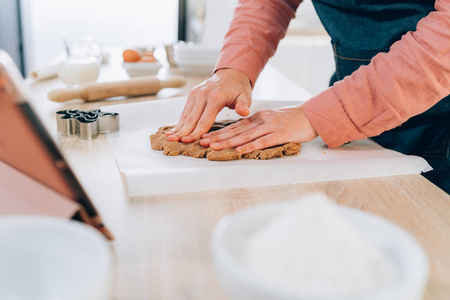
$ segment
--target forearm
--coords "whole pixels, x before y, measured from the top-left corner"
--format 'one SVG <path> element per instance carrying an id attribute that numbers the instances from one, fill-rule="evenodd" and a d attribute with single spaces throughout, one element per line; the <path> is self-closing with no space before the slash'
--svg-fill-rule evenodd
<path id="1" fill-rule="evenodd" d="M 233 20 L 230 25 L 229 30 L 224 40 L 224 44 L 217 64 L 215 69 L 230 68 L 236 69 L 246 74 L 250 79 L 253 85 L 270 57 L 275 53 L 278 43 L 284 36 L 290 21 L 295 15 L 295 11 L 302 0 L 240 0 L 235 10 Z"/>

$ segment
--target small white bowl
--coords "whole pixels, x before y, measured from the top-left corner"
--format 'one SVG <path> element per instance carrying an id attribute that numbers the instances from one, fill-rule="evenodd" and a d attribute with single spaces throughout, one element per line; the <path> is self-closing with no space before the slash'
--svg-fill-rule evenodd
<path id="1" fill-rule="evenodd" d="M 246 244 L 254 233 L 261 229 L 277 216 L 289 210 L 293 202 L 279 202 L 254 207 L 223 218 L 215 228 L 212 237 L 212 251 L 217 274 L 221 284 L 234 300 L 317 300 L 317 298 L 296 294 L 282 290 L 274 285 L 270 286 L 263 282 L 245 266 L 243 257 L 245 252 Z M 406 232 L 390 222 L 369 213 L 345 207 L 338 207 L 344 217 L 361 231 L 363 235 L 382 251 L 398 272 L 399 276 L 398 284 L 363 298 L 346 298 L 346 300 L 422 300 L 428 275 L 428 260 L 421 246 Z M 333 296 L 332 300 L 341 300 Z"/>
<path id="2" fill-rule="evenodd" d="M 158 61 L 154 62 L 125 62 L 124 61 L 123 66 L 127 72 L 130 77 L 149 76 L 156 76 L 162 66 L 162 64 Z"/>
<path id="3" fill-rule="evenodd" d="M 55 299 L 74 300 L 78 299 L 91 300 L 109 300 L 112 258 L 109 245 L 105 238 L 96 230 L 91 227 L 80 222 L 57 218 L 36 216 L 1 216 L 0 221 L 0 299 L 27 299 L 42 300 Z"/>

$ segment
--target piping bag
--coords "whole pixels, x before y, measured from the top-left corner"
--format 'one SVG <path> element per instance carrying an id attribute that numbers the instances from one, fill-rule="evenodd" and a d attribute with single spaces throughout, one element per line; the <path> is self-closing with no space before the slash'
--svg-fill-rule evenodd
<path id="1" fill-rule="evenodd" d="M 94 101 L 112 97 L 125 96 L 138 96 L 155 94 L 164 88 L 170 87 L 173 88 L 180 88 L 186 84 L 185 78 L 181 76 L 174 76 L 165 80 L 158 79 L 156 76 L 142 76 L 123 81 L 119 81 L 98 83 L 94 82 L 86 83 L 74 88 L 68 88 L 56 89 L 48 93 L 48 97 L 51 101 L 58 102 L 63 102 L 75 99 L 81 99 L 87 101 Z"/>

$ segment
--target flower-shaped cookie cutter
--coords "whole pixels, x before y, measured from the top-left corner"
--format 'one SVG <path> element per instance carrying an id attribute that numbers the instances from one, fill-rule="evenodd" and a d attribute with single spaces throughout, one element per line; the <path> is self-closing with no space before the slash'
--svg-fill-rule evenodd
<path id="1" fill-rule="evenodd" d="M 78 135 L 80 139 L 89 140 L 96 138 L 101 133 L 114 132 L 119 130 L 119 114 L 117 113 L 102 112 L 101 110 L 92 110 L 88 111 L 74 110 L 64 110 L 56 112 L 57 118 L 57 130 L 60 131 L 62 136 Z"/>

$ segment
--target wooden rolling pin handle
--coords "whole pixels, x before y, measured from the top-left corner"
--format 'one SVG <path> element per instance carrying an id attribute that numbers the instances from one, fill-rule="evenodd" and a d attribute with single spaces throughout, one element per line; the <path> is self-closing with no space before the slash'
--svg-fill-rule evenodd
<path id="1" fill-rule="evenodd" d="M 186 83 L 186 81 L 185 77 L 181 76 L 174 76 L 170 78 L 165 80 L 161 80 L 161 89 L 166 87 L 177 88 L 183 87 Z"/>
<path id="2" fill-rule="evenodd" d="M 82 99 L 86 101 L 94 101 L 112 97 L 125 96 L 138 96 L 155 94 L 163 88 L 169 87 L 178 88 L 184 86 L 186 82 L 183 76 L 175 76 L 165 80 L 161 80 L 152 75 L 148 77 L 138 77 L 123 81 L 96 83 L 86 83 L 77 88 L 59 89 L 52 91 L 48 93 L 48 98 L 53 101 L 58 102 L 62 102 L 74 99 Z"/>
<path id="3" fill-rule="evenodd" d="M 85 99 L 86 97 L 84 89 L 81 87 L 77 88 L 73 88 L 69 89 L 66 88 L 58 89 L 53 90 L 48 93 L 48 97 L 51 101 L 58 102 L 63 102 L 74 99 Z"/>

